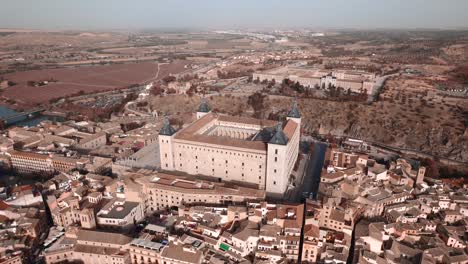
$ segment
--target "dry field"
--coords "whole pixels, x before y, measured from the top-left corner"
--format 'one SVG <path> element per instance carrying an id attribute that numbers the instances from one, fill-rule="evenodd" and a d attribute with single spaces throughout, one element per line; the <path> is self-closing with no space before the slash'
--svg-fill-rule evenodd
<path id="1" fill-rule="evenodd" d="M 196 110 L 201 102 L 201 98 L 197 96 L 190 97 L 185 95 L 173 95 L 162 97 L 156 96 L 151 99 L 151 108 L 165 114 L 167 114 L 178 118 L 184 121 L 184 123 L 189 123 L 192 119 L 192 113 L 196 112 Z M 237 115 L 241 112 L 251 112 L 251 108 L 247 105 L 246 97 L 237 97 L 215 96 L 207 98 L 209 104 L 214 111 L 220 113 L 226 113 L 234 115 Z M 251 115 L 251 113 L 247 113 L 247 115 Z"/>
<path id="2" fill-rule="evenodd" d="M 28 32 L 19 32 L 9 35 L 0 38 L 0 47 L 3 49 L 20 46 L 28 46 L 43 45 L 57 47 L 62 47 L 66 46 L 75 47 L 82 47 L 100 45 L 107 43 L 114 43 L 126 41 L 126 37 L 124 34 L 114 33 L 90 33 L 86 32 L 82 33 L 62 32 L 51 32 L 32 31 Z"/>
<path id="3" fill-rule="evenodd" d="M 19 72 L 3 75 L 4 78 L 18 84 L 8 88 L 3 92 L 2 96 L 27 105 L 47 102 L 51 99 L 55 99 L 72 95 L 82 91 L 85 93 L 90 93 L 125 88 L 133 84 L 142 84 L 153 80 L 157 71 L 157 64 L 152 62 L 128 64 L 118 64 L 106 66 L 96 66 L 69 68 L 50 69 Z M 179 61 L 169 64 L 160 65 L 159 79 L 164 77 L 172 73 L 178 73 L 184 71 L 187 61 Z M 27 81 L 44 81 L 52 79 L 57 81 L 44 86 L 36 87 L 27 85 Z"/>

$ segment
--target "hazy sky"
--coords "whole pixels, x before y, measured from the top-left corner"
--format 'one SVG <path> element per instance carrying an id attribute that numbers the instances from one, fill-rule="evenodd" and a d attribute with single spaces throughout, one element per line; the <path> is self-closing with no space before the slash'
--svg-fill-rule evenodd
<path id="1" fill-rule="evenodd" d="M 207 28 L 214 29 L 256 27 L 258 28 L 269 27 L 354 28 L 451 28 L 468 27 L 468 0 L 184 0 L 37 0 L 0 0 L 0 28 L 94 29 L 127 29 L 150 28 Z"/>

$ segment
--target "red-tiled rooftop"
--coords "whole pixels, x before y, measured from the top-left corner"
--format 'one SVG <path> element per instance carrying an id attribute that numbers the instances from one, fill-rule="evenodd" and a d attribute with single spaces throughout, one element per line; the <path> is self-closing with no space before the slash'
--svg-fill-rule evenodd
<path id="1" fill-rule="evenodd" d="M 288 138 L 290 140 L 293 136 L 295 131 L 296 131 L 298 124 L 295 122 L 291 120 L 288 120 L 284 128 L 283 127 L 283 131 Z"/>
<path id="2" fill-rule="evenodd" d="M 47 155 L 31 152 L 27 152 L 12 150 L 7 153 L 9 153 L 13 156 L 27 157 L 31 158 L 42 159 L 44 159 L 44 160 L 50 157 Z"/>
<path id="3" fill-rule="evenodd" d="M 9 208 L 10 206 L 2 200 L 0 200 L 0 210 L 5 210 Z"/>
<path id="4" fill-rule="evenodd" d="M 236 123 L 240 123 L 253 125 L 257 125 L 263 127 L 275 126 L 277 122 L 273 121 L 274 120 L 259 119 L 248 117 L 242 117 L 223 115 L 218 115 L 217 117 L 218 121 L 231 122 Z"/>
<path id="5" fill-rule="evenodd" d="M 174 139 L 192 141 L 199 143 L 228 146 L 239 148 L 246 148 L 255 150 L 266 151 L 267 149 L 267 144 L 260 141 L 253 141 L 231 138 L 205 135 L 196 133 L 201 129 L 213 122 L 217 121 L 239 123 L 253 125 L 257 125 L 261 128 L 275 126 L 277 122 L 270 120 L 265 120 L 246 117 L 236 117 L 224 115 L 221 115 L 210 113 L 199 119 L 184 129 L 180 130 L 176 135 Z M 294 136 L 294 132 L 297 128 L 298 124 L 293 121 L 289 120 L 283 130 L 289 140 Z"/>

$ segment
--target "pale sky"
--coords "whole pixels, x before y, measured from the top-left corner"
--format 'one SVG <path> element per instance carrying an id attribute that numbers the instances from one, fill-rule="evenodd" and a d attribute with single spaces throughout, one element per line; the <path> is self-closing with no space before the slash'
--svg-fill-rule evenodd
<path id="1" fill-rule="evenodd" d="M 359 28 L 363 29 L 382 28 L 468 28 L 468 0 L 131 0 L 0 0 L 0 28 L 72 29 L 119 29 L 196 28 L 205 29 L 260 28 Z"/>

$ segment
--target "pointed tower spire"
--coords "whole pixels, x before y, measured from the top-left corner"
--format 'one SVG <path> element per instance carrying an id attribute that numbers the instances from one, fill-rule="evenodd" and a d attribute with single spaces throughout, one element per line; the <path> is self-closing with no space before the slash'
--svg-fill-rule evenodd
<path id="1" fill-rule="evenodd" d="M 163 127 L 161 129 L 159 133 L 159 135 L 171 136 L 176 133 L 176 130 L 171 126 L 167 115 L 164 118 L 163 123 Z"/>
<path id="2" fill-rule="evenodd" d="M 278 122 L 275 133 L 271 139 L 268 143 L 271 144 L 283 145 L 287 145 L 288 141 L 288 139 L 284 132 L 283 133 L 282 122 Z"/>
<path id="3" fill-rule="evenodd" d="M 297 100 L 296 96 L 293 101 L 293 104 L 291 109 L 288 113 L 287 117 L 296 118 L 301 118 L 301 113 L 300 113 L 297 101 Z"/>
<path id="4" fill-rule="evenodd" d="M 203 97 L 197 111 L 197 119 L 199 119 L 211 112 L 211 109 L 207 102 L 205 97 Z"/>
<path id="5" fill-rule="evenodd" d="M 199 112 L 207 113 L 211 111 L 211 109 L 207 102 L 205 97 L 203 97 L 199 106 L 198 111 Z"/>

